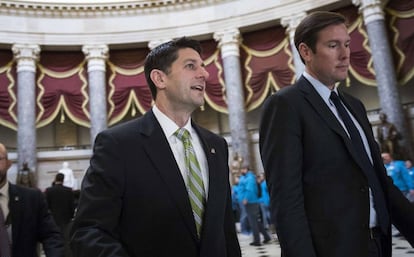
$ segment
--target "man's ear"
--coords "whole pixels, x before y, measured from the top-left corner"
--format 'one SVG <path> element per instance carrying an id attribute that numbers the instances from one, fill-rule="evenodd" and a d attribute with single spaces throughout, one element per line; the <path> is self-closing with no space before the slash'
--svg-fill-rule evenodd
<path id="1" fill-rule="evenodd" d="M 305 60 L 305 62 L 309 61 L 311 57 L 312 51 L 306 44 L 302 42 L 301 44 L 300 42 L 298 49 L 299 47 L 299 53 L 301 57 Z"/>
<path id="2" fill-rule="evenodd" d="M 157 69 L 153 69 L 150 74 L 150 77 L 152 81 L 153 81 L 157 88 L 163 88 L 166 86 L 164 85 L 165 79 L 165 73 L 162 71 Z"/>
<path id="3" fill-rule="evenodd" d="M 6 170 L 8 170 L 12 165 L 12 161 L 8 159 L 5 161 L 7 162 L 6 165 Z"/>

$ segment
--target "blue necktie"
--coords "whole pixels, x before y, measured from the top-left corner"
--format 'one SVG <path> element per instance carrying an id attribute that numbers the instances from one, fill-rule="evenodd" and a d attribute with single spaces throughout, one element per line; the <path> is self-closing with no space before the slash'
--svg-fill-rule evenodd
<path id="1" fill-rule="evenodd" d="M 387 208 L 383 191 L 373 166 L 370 160 L 363 144 L 361 136 L 359 132 L 347 111 L 342 104 L 340 99 L 336 93 L 332 90 L 330 97 L 331 100 L 334 104 L 337 110 L 339 115 L 348 131 L 351 140 L 359 162 L 362 169 L 367 178 L 370 189 L 371 188 L 374 200 L 374 204 L 377 214 L 380 227 L 386 235 L 388 230 L 389 224 L 389 216 Z"/>

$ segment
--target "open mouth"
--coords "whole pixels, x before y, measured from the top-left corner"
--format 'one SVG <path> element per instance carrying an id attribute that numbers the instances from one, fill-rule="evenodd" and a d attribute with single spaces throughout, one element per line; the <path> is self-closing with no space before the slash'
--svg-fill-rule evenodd
<path id="1" fill-rule="evenodd" d="M 204 91 L 204 86 L 200 85 L 193 85 L 195 86 L 191 86 L 192 91 L 193 90 Z"/>

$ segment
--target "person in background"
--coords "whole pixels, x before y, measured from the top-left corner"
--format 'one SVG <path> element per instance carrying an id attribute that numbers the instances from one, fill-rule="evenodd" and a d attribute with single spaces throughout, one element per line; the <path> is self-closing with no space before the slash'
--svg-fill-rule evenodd
<path id="1" fill-rule="evenodd" d="M 82 182 L 80 199 L 71 234 L 71 246 L 73 255 L 77 257 L 106 256 L 126 256 L 135 257 L 146 256 L 169 257 L 241 257 L 241 252 L 237 236 L 232 209 L 231 190 L 229 181 L 228 146 L 225 139 L 197 125 L 191 118 L 193 111 L 203 105 L 207 79 L 209 75 L 201 58 L 201 46 L 197 41 L 184 37 L 158 45 L 147 56 L 144 67 L 145 76 L 155 102 L 152 108 L 141 117 L 113 127 L 98 134 L 95 141 L 90 166 Z"/>
<path id="2" fill-rule="evenodd" d="M 70 256 L 70 253 L 68 244 L 69 240 L 68 231 L 68 226 L 72 219 L 74 214 L 75 206 L 74 194 L 71 188 L 67 187 L 63 185 L 64 177 L 64 173 L 57 173 L 53 182 L 53 186 L 49 187 L 45 190 L 46 199 L 48 204 L 49 209 L 56 223 L 60 229 L 64 237 L 65 247 L 65 256 Z"/>
<path id="3" fill-rule="evenodd" d="M 270 211 L 269 206 L 270 202 L 270 198 L 265 178 L 265 176 L 262 172 L 261 174 L 257 175 L 257 182 L 259 185 L 261 189 L 261 195 L 259 199 L 261 212 L 262 220 L 263 225 L 267 230 L 270 229 L 271 222 L 270 219 Z"/>
<path id="4" fill-rule="evenodd" d="M 383 161 L 385 167 L 387 172 L 387 175 L 392 178 L 394 185 L 398 187 L 401 192 L 408 198 L 411 196 L 414 196 L 414 184 L 412 178 L 409 173 L 405 165 L 404 161 L 398 160 L 394 160 L 394 159 L 391 153 L 385 152 L 381 154 Z"/>
<path id="5" fill-rule="evenodd" d="M 38 252 L 38 243 L 41 243 L 46 257 L 64 257 L 64 252 L 63 239 L 61 234 L 50 213 L 44 196 L 40 190 L 12 184 L 7 179 L 7 172 L 12 163 L 8 158 L 7 150 L 4 144 L 0 143 L 0 257 L 36 257 L 40 256 Z"/>
<path id="6" fill-rule="evenodd" d="M 411 245 L 414 245 L 414 207 L 401 193 L 386 174 L 381 155 L 363 104 L 360 100 L 339 90 L 337 83 L 347 78 L 350 61 L 350 37 L 344 16 L 336 12 L 315 11 L 304 18 L 296 28 L 294 39 L 295 45 L 305 65 L 305 71 L 292 86 L 285 87 L 269 97 L 264 105 L 259 134 L 260 151 L 270 195 L 271 217 L 277 233 L 282 256 L 297 257 L 391 257 L 391 222 L 397 227 Z"/>
<path id="7" fill-rule="evenodd" d="M 240 200 L 242 198 L 242 202 L 245 207 L 249 224 L 253 234 L 253 240 L 249 245 L 256 246 L 261 246 L 260 235 L 261 233 L 264 238 L 263 243 L 268 243 L 271 241 L 271 237 L 265 229 L 262 222 L 259 222 L 258 219 L 260 216 L 260 203 L 258 193 L 258 188 L 257 184 L 256 177 L 251 170 L 247 167 L 241 167 L 241 175 L 239 183 Z"/>
<path id="8" fill-rule="evenodd" d="M 238 189 L 239 189 L 238 185 L 239 181 L 239 177 L 236 177 L 232 186 L 232 205 L 234 216 L 235 221 L 236 223 L 240 221 L 240 207 L 238 197 Z"/>
<path id="9" fill-rule="evenodd" d="M 414 167 L 411 160 L 409 159 L 408 158 L 405 162 L 405 165 L 411 178 L 413 183 L 414 183 Z M 414 203 L 414 195 L 411 195 L 411 193 L 408 197 L 409 201 L 412 203 Z"/>
<path id="10" fill-rule="evenodd" d="M 408 158 L 405 162 L 405 165 L 408 171 L 410 176 L 411 176 L 411 177 L 414 182 L 414 167 L 412 161 L 409 159 Z"/>

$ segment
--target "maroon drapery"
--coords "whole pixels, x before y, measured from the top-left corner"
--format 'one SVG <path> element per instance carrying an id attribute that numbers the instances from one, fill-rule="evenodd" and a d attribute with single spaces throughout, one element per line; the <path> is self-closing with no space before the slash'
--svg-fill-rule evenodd
<path id="1" fill-rule="evenodd" d="M 111 125 L 121 120 L 128 113 L 129 109 L 134 117 L 138 108 L 139 113 L 143 113 L 150 109 L 152 102 L 152 96 L 145 79 L 144 70 L 144 64 L 145 58 L 149 50 L 145 48 L 141 49 L 125 50 L 111 50 L 109 55 L 107 75 L 108 73 L 108 85 L 107 89 L 108 97 L 108 123 Z"/>
<path id="2" fill-rule="evenodd" d="M 295 74 L 294 73 L 293 59 L 288 37 L 285 32 L 285 29 L 280 26 L 248 33 L 243 35 L 243 39 L 241 55 L 243 76 L 243 80 L 245 83 L 245 100 L 247 112 L 256 108 L 264 101 L 269 92 L 273 88 L 276 90 L 293 83 Z"/>
<path id="3" fill-rule="evenodd" d="M 80 52 L 43 52 L 38 64 L 37 81 L 37 96 L 36 100 L 37 106 L 37 127 L 45 126 L 51 122 L 60 114 L 60 118 L 63 123 L 66 114 L 73 122 L 83 126 L 89 126 L 88 96 L 87 77 L 85 67 L 84 55 Z"/>
<path id="4" fill-rule="evenodd" d="M 2 125 L 12 129 L 17 129 L 17 118 L 16 111 L 17 107 L 16 84 L 16 76 L 15 67 L 13 64 L 13 55 L 11 51 L 7 50 L 0 50 L 0 125 Z"/>

